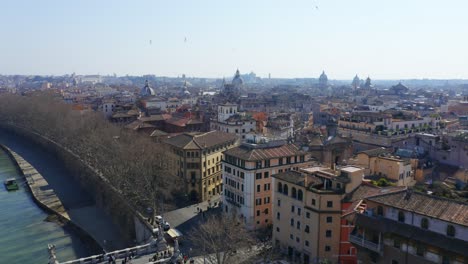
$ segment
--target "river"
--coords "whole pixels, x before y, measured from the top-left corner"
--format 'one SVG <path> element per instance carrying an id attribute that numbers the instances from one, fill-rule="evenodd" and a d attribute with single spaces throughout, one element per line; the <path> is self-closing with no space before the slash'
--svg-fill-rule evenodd
<path id="1" fill-rule="evenodd" d="M 23 183 L 18 191 L 7 192 L 3 185 L 3 180 L 9 177 L 16 177 L 20 183 L 24 181 L 7 154 L 0 151 L 0 179 L 1 183 L 0 192 L 0 263 L 48 263 L 47 244 L 56 244 L 58 260 L 62 262 L 86 256 L 97 252 L 91 252 L 83 243 L 75 231 L 69 227 L 46 221 L 48 214 L 35 204 L 27 187 Z M 95 205 L 91 195 L 78 184 L 69 174 L 68 170 L 55 156 L 36 145 L 19 136 L 0 130 L 0 143 L 6 145 L 16 152 L 37 169 L 48 182 L 62 202 L 73 221 L 99 239 L 107 241 L 107 249 L 113 249 L 125 247 L 124 242 L 119 240 L 120 235 L 118 229 L 113 223 L 110 217 Z"/>
<path id="2" fill-rule="evenodd" d="M 25 185 L 21 184 L 18 191 L 8 192 L 2 185 L 0 189 L 0 263 L 47 263 L 48 259 L 47 244 L 56 244 L 58 258 L 62 260 L 74 259 L 82 256 L 86 256 L 88 253 L 78 237 L 68 228 L 52 222 L 45 221 L 48 214 L 39 208 L 34 202 L 29 191 Z M 0 180 L 3 186 L 3 181 L 7 178 L 15 177 L 19 183 L 23 183 L 23 179 L 10 158 L 3 150 L 0 150 Z"/>

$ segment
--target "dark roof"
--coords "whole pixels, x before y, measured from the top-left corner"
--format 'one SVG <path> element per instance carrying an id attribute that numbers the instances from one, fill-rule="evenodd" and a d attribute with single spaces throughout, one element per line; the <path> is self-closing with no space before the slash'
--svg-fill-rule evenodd
<path id="1" fill-rule="evenodd" d="M 387 148 L 374 148 L 376 149 L 367 150 L 358 152 L 358 154 L 362 153 L 366 154 L 371 157 L 377 157 L 381 155 L 381 154 L 390 153 L 392 152 L 391 149 Z"/>
<path id="2" fill-rule="evenodd" d="M 164 143 L 172 145 L 179 148 L 190 149 L 203 149 L 218 145 L 221 145 L 230 142 L 235 141 L 238 139 L 236 135 L 219 131 L 210 131 L 212 132 L 200 133 L 186 133 L 175 136 L 168 139 L 164 140 Z"/>
<path id="3" fill-rule="evenodd" d="M 264 147 L 266 148 L 260 147 L 250 147 L 246 145 L 242 145 L 228 150 L 224 152 L 227 155 L 233 156 L 241 159 L 246 160 L 252 161 L 269 159 L 281 157 L 295 156 L 296 155 L 304 154 L 297 145 L 291 144 L 285 144 L 280 146 Z"/>
<path id="4" fill-rule="evenodd" d="M 384 188 L 369 184 L 363 182 L 361 185 L 350 193 L 344 198 L 344 202 L 352 203 L 344 213 L 344 215 L 354 212 L 356 207 L 363 199 L 374 196 L 388 193 L 393 192 L 400 191 L 407 188 L 403 186 L 389 187 L 384 187 Z"/>
<path id="5" fill-rule="evenodd" d="M 468 204 L 448 199 L 411 191 L 402 191 L 366 198 L 369 200 L 403 210 L 413 212 L 435 218 L 465 226 L 468 226 Z"/>
<path id="6" fill-rule="evenodd" d="M 296 185 L 304 186 L 304 174 L 303 176 L 300 172 L 294 171 L 287 171 L 272 175 L 272 177 L 274 177 L 280 180 L 286 181 L 287 182 L 292 183 Z"/>
<path id="7" fill-rule="evenodd" d="M 407 224 L 402 223 L 383 217 L 373 217 L 362 214 L 356 214 L 355 224 L 369 229 L 385 233 L 396 234 L 402 237 L 412 239 L 426 244 L 433 245 L 451 252 L 466 256 L 468 255 L 468 242 L 463 240 L 449 237 L 444 235 Z"/>

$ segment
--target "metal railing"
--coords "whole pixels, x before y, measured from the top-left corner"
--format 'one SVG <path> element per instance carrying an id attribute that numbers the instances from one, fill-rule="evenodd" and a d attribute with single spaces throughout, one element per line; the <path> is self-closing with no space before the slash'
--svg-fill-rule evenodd
<path id="1" fill-rule="evenodd" d="M 363 236 L 361 236 L 350 234 L 349 237 L 349 242 L 366 248 L 378 253 L 381 253 L 382 250 L 380 244 L 381 243 L 377 244 L 365 239 Z"/>

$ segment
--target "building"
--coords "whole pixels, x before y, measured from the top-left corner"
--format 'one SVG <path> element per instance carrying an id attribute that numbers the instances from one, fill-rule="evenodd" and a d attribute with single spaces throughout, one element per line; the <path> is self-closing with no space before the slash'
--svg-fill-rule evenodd
<path id="1" fill-rule="evenodd" d="M 328 86 L 328 78 L 324 71 L 323 71 L 321 75 L 319 77 L 319 83 L 318 81 L 319 88 L 328 88 L 329 84 Z"/>
<path id="2" fill-rule="evenodd" d="M 226 103 L 218 105 L 218 109 L 216 119 L 212 119 L 210 123 L 211 129 L 221 131 L 228 133 L 232 133 L 237 135 L 244 140 L 247 134 L 255 131 L 257 126 L 257 122 L 252 116 L 247 114 L 244 112 L 239 112 L 237 104 Z"/>
<path id="3" fill-rule="evenodd" d="M 358 263 L 389 263 L 393 264 L 444 263 L 468 263 L 468 204 L 426 194 L 404 190 L 397 192 L 389 193 L 365 198 L 356 212 L 353 219 L 355 226 L 349 237 L 350 242 L 358 248 Z"/>
<path id="4" fill-rule="evenodd" d="M 163 140 L 163 142 L 167 148 L 167 157 L 169 161 L 169 171 L 174 175 L 182 178 L 185 185 L 186 194 L 194 201 L 204 201 L 208 200 L 215 195 L 220 194 L 222 190 L 222 177 L 221 168 L 222 152 L 239 145 L 238 137 L 235 135 L 218 131 L 212 131 L 205 133 L 185 133 Z"/>
<path id="5" fill-rule="evenodd" d="M 399 186 L 411 186 L 415 184 L 414 176 L 417 165 L 417 159 L 414 159 L 413 164 L 411 158 L 403 158 L 394 154 L 393 153 L 392 149 L 386 148 L 377 148 L 372 150 L 362 151 L 357 154 L 354 159 L 348 161 L 353 164 L 365 168 L 365 175 L 372 176 L 375 178 L 385 178 Z"/>
<path id="6" fill-rule="evenodd" d="M 302 263 L 316 263 L 323 261 L 337 262 L 340 249 L 340 238 L 342 209 L 341 205 L 343 198 L 357 188 L 362 183 L 363 169 L 352 166 L 347 166 L 337 170 L 320 167 L 311 167 L 294 171 L 287 171 L 273 175 L 273 238 L 274 243 L 287 253 L 291 260 Z"/>
<path id="7" fill-rule="evenodd" d="M 275 141 L 262 144 L 250 144 L 244 143 L 237 147 L 224 151 L 223 166 L 224 194 L 223 199 L 225 212 L 232 212 L 244 220 L 248 229 L 257 229 L 266 227 L 272 223 L 272 182 L 271 175 L 286 171 L 295 170 L 311 165 L 313 161 L 309 160 L 309 155 L 299 149 L 299 147 L 293 144 L 288 144 L 284 141 Z"/>
<path id="8" fill-rule="evenodd" d="M 293 115 L 289 114 L 282 113 L 277 115 L 271 116 L 268 118 L 266 126 L 263 127 L 263 134 L 271 138 L 278 139 L 292 139 L 294 136 L 294 124 Z"/>

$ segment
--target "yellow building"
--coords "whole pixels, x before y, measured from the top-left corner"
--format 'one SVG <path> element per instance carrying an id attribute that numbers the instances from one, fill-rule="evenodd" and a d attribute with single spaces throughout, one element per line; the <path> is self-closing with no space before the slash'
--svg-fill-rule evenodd
<path id="1" fill-rule="evenodd" d="M 168 150 L 167 155 L 169 162 L 169 171 L 174 175 L 182 178 L 185 186 L 186 193 L 193 201 L 205 201 L 222 192 L 222 175 L 221 168 L 222 152 L 238 145 L 240 141 L 236 135 L 217 131 L 202 133 L 185 133 L 167 139 L 163 141 Z"/>
<path id="2" fill-rule="evenodd" d="M 365 168 L 365 174 L 369 176 L 374 176 L 371 178 L 377 178 L 382 177 L 386 178 L 398 186 L 411 186 L 415 184 L 415 170 L 417 166 L 417 161 L 412 162 L 412 160 L 407 158 L 401 158 L 392 154 L 391 149 L 381 148 L 380 148 L 359 152 L 354 159 L 350 160 L 350 164 L 356 165 Z"/>
<path id="3" fill-rule="evenodd" d="M 347 166 L 337 171 L 321 167 L 314 167 L 280 173 L 273 175 L 273 241 L 294 261 L 298 263 L 318 263 L 318 261 L 327 260 L 337 264 L 340 247 L 341 216 L 342 212 L 341 203 L 346 194 L 352 192 L 362 183 L 363 169 L 351 166 Z"/>

